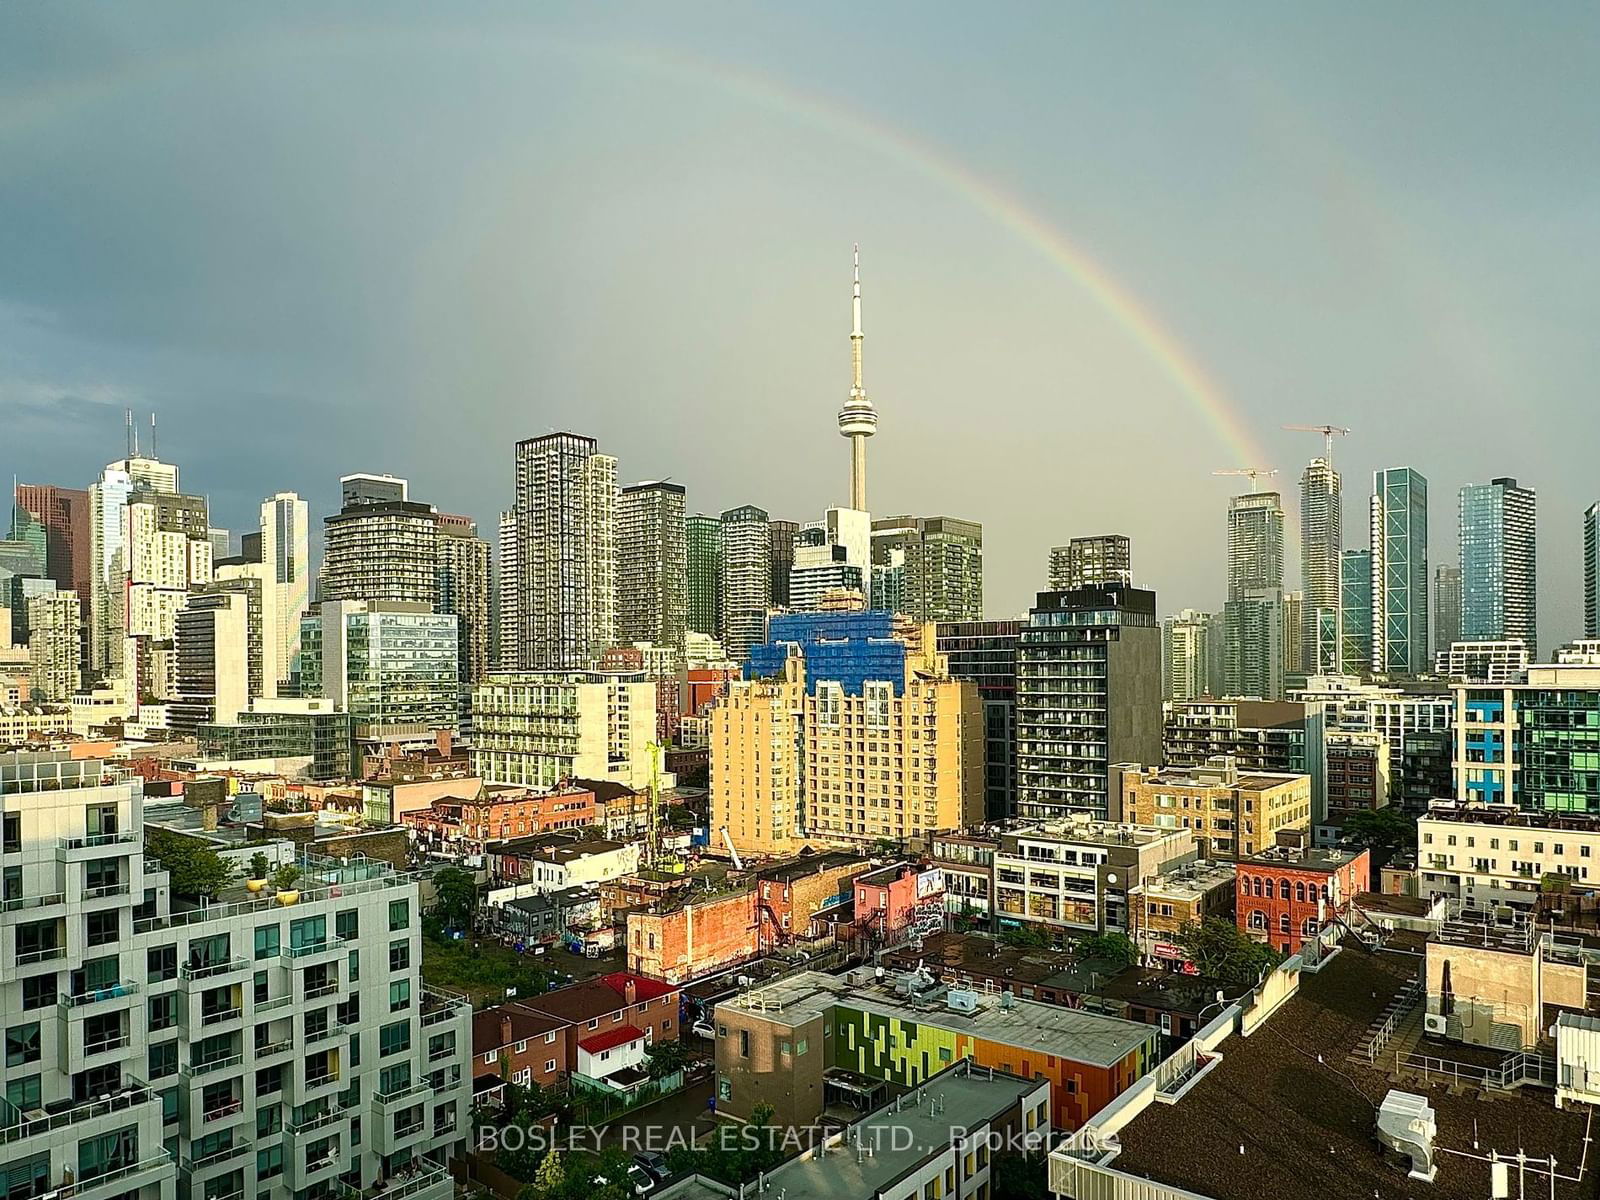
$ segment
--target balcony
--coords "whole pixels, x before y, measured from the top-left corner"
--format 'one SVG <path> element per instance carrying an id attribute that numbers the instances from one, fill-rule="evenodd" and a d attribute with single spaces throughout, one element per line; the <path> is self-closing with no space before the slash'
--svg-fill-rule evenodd
<path id="1" fill-rule="evenodd" d="M 180 1068 L 180 1073 L 191 1079 L 195 1079 L 220 1073 L 241 1066 L 243 1061 L 242 1052 L 225 1057 L 200 1063 L 192 1063 Z"/>
<path id="2" fill-rule="evenodd" d="M 199 1021 L 202 1027 L 210 1027 L 224 1025 L 231 1022 L 242 1020 L 243 1014 L 242 1007 L 236 1006 L 202 1013 Z"/>
<path id="3" fill-rule="evenodd" d="M 94 1041 L 86 1041 L 81 1052 L 85 1059 L 122 1050 L 130 1044 L 130 1037 L 125 1033 L 119 1033 L 112 1036 L 98 1039 Z"/>
<path id="4" fill-rule="evenodd" d="M 29 1119 L 13 1112 L 9 1102 L 0 1102 L 0 1107 L 7 1108 L 7 1115 L 15 1117 L 15 1121 L 0 1129 L 0 1146 L 44 1134 L 50 1134 L 90 1120 L 122 1112 L 155 1101 L 157 1096 L 144 1085 L 136 1085 L 110 1097 L 82 1102 L 55 1113 Z"/>
<path id="5" fill-rule="evenodd" d="M 285 1038 L 257 1046 L 254 1051 L 255 1065 L 259 1067 L 265 1065 L 270 1061 L 293 1050 L 294 1046 L 292 1039 Z"/>
<path id="6" fill-rule="evenodd" d="M 348 1031 L 346 1027 L 330 1021 L 328 1024 L 315 1030 L 307 1029 L 303 1031 L 301 1039 L 303 1045 L 308 1048 L 348 1036 Z"/>
<path id="7" fill-rule="evenodd" d="M 211 1109 L 202 1110 L 201 1119 L 203 1125 L 214 1125 L 239 1116 L 243 1113 L 243 1104 L 241 1099 L 233 1099 Z"/>
<path id="8" fill-rule="evenodd" d="M 285 1165 L 285 1181 L 294 1192 L 299 1193 L 322 1181 L 330 1180 L 336 1174 L 347 1168 L 349 1156 L 342 1146 L 337 1146 L 313 1158 L 302 1160 L 298 1154 L 287 1159 Z"/>
<path id="9" fill-rule="evenodd" d="M 121 980 L 116 983 L 100 988 L 91 989 L 80 994 L 62 997 L 57 1003 L 63 1017 L 77 1010 L 132 997 L 140 991 L 139 982 L 132 980 Z"/>
<path id="10" fill-rule="evenodd" d="M 164 1151 L 159 1151 L 137 1163 L 115 1168 L 95 1176 L 79 1178 L 74 1186 L 64 1186 L 59 1194 L 72 1196 L 76 1200 L 102 1200 L 106 1197 L 135 1192 L 156 1181 L 162 1175 L 172 1173 L 173 1165 L 170 1156 Z"/>
<path id="11" fill-rule="evenodd" d="M 253 1003 L 253 1012 L 257 1016 L 289 1007 L 295 1002 L 292 995 L 285 994 L 281 996 L 271 998 L 264 1001 L 257 1001 Z"/>
<path id="12" fill-rule="evenodd" d="M 394 1111 L 410 1102 L 414 1102 L 428 1095 L 434 1090 L 428 1081 L 424 1080 L 394 1091 L 376 1093 L 373 1098 L 373 1104 L 379 1111 L 385 1122 Z"/>
<path id="13" fill-rule="evenodd" d="M 216 980 L 223 976 L 242 975 L 252 969 L 252 962 L 244 958 L 235 958 L 228 961 L 196 965 L 186 963 L 179 966 L 180 985 L 186 986 L 194 982 L 205 980 Z"/>
<path id="14" fill-rule="evenodd" d="M 443 1062 L 454 1058 L 458 1052 L 456 1046 L 451 1045 L 429 1052 L 427 1060 L 429 1064 Z"/>
<path id="15" fill-rule="evenodd" d="M 328 961 L 347 951 L 351 944 L 347 938 L 337 936 L 321 941 L 287 948 L 280 953 L 280 960 L 284 965 L 297 968 L 308 966 L 315 963 Z"/>
<path id="16" fill-rule="evenodd" d="M 7 913 L 65 904 L 65 893 L 53 893 L 45 895 L 29 897 L 16 897 L 0 902 L 0 913 Z"/>
<path id="17" fill-rule="evenodd" d="M 180 1159 L 180 1169 L 186 1174 L 191 1175 L 230 1161 L 242 1155 L 252 1148 L 252 1142 L 246 1138 L 237 1138 L 227 1147 L 191 1159 L 186 1157 Z"/>
<path id="18" fill-rule="evenodd" d="M 112 883 L 83 888 L 82 900 L 87 904 L 103 900 L 128 896 L 131 891 L 130 885 L 126 883 Z"/>
<path id="19" fill-rule="evenodd" d="M 57 842 L 57 860 L 74 862 L 101 857 L 106 849 L 133 845 L 139 843 L 141 839 L 139 834 L 131 831 L 99 834 L 76 838 L 60 838 Z"/>
<path id="20" fill-rule="evenodd" d="M 347 1121 L 355 1112 L 354 1106 L 336 1105 L 324 1112 L 300 1122 L 286 1121 L 284 1127 L 289 1134 L 301 1136 Z"/>
<path id="21" fill-rule="evenodd" d="M 27 968 L 51 964 L 65 958 L 66 954 L 66 946 L 55 946 L 42 948 L 28 951 L 17 954 L 15 962 L 16 967 L 20 970 Z"/>
<path id="22" fill-rule="evenodd" d="M 334 1190 L 335 1200 L 446 1200 L 453 1195 L 454 1183 L 447 1170 L 431 1166 L 419 1167 L 380 1186 L 364 1189 L 357 1189 L 341 1181 L 337 1182 Z"/>
<path id="23" fill-rule="evenodd" d="M 296 1099 L 302 1104 L 319 1097 L 339 1088 L 343 1079 L 339 1071 L 309 1074 L 295 1087 Z"/>
<path id="24" fill-rule="evenodd" d="M 422 990 L 420 1009 L 420 1025 L 424 1028 L 449 1021 L 457 1017 L 470 1018 L 472 1007 L 470 1001 L 463 995 L 456 995 L 429 988 Z"/>
<path id="25" fill-rule="evenodd" d="M 340 983 L 336 980 L 327 983 L 309 987 L 305 990 L 303 999 L 307 1002 L 313 1001 L 338 994 L 341 989 Z"/>

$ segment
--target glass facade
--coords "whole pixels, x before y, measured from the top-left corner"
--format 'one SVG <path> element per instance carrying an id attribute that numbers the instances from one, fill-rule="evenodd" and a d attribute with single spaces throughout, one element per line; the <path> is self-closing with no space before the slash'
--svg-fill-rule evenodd
<path id="1" fill-rule="evenodd" d="M 378 612 L 347 613 L 345 635 L 346 708 L 358 725 L 419 726 L 431 729 L 454 727 L 457 721 L 458 653 L 457 618 L 447 614 Z"/>
<path id="2" fill-rule="evenodd" d="M 1533 652 L 1536 638 L 1535 493 L 1517 486 L 1515 479 L 1505 478 L 1461 488 L 1459 514 L 1461 635 L 1463 640 L 1494 640 L 1522 638 Z"/>
<path id="3" fill-rule="evenodd" d="M 1369 535 L 1372 560 L 1372 669 L 1383 673 L 1418 674 L 1429 666 L 1428 555 L 1428 498 L 1426 478 L 1410 467 L 1375 471 Z"/>
<path id="4" fill-rule="evenodd" d="M 1347 549 L 1341 555 L 1341 672 L 1358 676 L 1370 669 L 1372 658 L 1372 556 L 1369 550 Z"/>
<path id="5" fill-rule="evenodd" d="M 722 522 L 718 518 L 695 513 L 685 519 L 687 596 L 686 629 L 720 637 L 722 624 L 721 577 Z"/>
<path id="6" fill-rule="evenodd" d="M 798 613 L 774 616 L 769 623 L 768 641 L 751 647 L 747 670 L 749 678 L 766 678 L 781 675 L 791 645 L 799 645 L 805 656 L 807 694 L 815 694 L 818 681 L 838 682 L 847 695 L 858 696 L 867 681 L 889 683 L 897 696 L 903 694 L 905 682 L 905 644 L 893 636 L 893 614 L 878 609 L 859 612 Z"/>
<path id="7" fill-rule="evenodd" d="M 311 756 L 312 762 L 309 771 L 312 779 L 320 781 L 348 778 L 353 775 L 353 723 L 350 714 L 341 712 L 307 713 L 246 712 L 239 715 L 238 723 L 201 725 L 195 732 L 203 755 L 241 760 Z"/>

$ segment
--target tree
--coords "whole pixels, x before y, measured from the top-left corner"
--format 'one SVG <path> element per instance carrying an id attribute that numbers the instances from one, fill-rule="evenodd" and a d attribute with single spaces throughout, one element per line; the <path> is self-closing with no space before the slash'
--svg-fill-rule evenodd
<path id="1" fill-rule="evenodd" d="M 1277 964 L 1281 957 L 1273 948 L 1244 934 L 1229 920 L 1212 917 L 1200 924 L 1188 923 L 1179 930 L 1175 939 L 1185 958 L 1193 964 L 1202 977 L 1238 987 L 1253 986 L 1264 972 Z"/>
<path id="2" fill-rule="evenodd" d="M 436 894 L 435 911 L 448 929 L 470 930 L 478 905 L 478 888 L 473 872 L 457 867 L 445 867 L 436 872 L 433 879 Z"/>
<path id="3" fill-rule="evenodd" d="M 215 899 L 223 886 L 234 876 L 233 868 L 212 849 L 198 839 L 160 829 L 147 829 L 145 835 L 145 851 L 160 860 L 163 867 L 169 872 L 171 888 L 176 893 L 189 897 Z"/>
<path id="4" fill-rule="evenodd" d="M 552 1200 L 559 1195 L 565 1183 L 566 1173 L 559 1149 L 551 1149 L 543 1158 L 536 1169 L 531 1184 L 519 1194 L 519 1200 Z"/>
<path id="5" fill-rule="evenodd" d="M 1020 925 L 1002 932 L 999 939 L 1006 945 L 1019 948 L 1050 948 L 1053 944 L 1053 939 L 1046 930 L 1030 925 Z"/>
<path id="6" fill-rule="evenodd" d="M 1118 932 L 1109 933 L 1086 937 L 1079 940 L 1076 946 L 1076 952 L 1079 957 L 1086 960 L 1109 963 L 1119 967 L 1133 966 L 1139 960 L 1139 951 L 1134 942 L 1125 934 Z"/>
<path id="7" fill-rule="evenodd" d="M 1345 817 L 1341 832 L 1343 838 L 1370 849 L 1374 857 L 1386 861 L 1396 853 L 1415 850 L 1417 843 L 1416 819 L 1394 806 L 1386 806 L 1373 810 L 1360 810 Z"/>
<path id="8" fill-rule="evenodd" d="M 992 1200 L 1032 1200 L 1047 1193 L 1047 1158 L 1042 1150 L 1019 1151 L 1005 1150 L 994 1154 L 991 1168 Z"/>
<path id="9" fill-rule="evenodd" d="M 651 1079 L 656 1080 L 662 1079 L 681 1071 L 689 1060 L 688 1050 L 680 1039 L 653 1042 L 647 1049 L 647 1069 Z"/>

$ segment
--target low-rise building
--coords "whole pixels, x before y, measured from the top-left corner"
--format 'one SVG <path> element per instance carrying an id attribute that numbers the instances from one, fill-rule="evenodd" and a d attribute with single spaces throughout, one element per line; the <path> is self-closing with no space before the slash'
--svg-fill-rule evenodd
<path id="1" fill-rule="evenodd" d="M 1196 856 L 1196 836 L 1190 829 L 1092 820 L 1086 813 L 1039 823 L 999 833 L 994 857 L 994 910 L 1001 929 L 1032 923 L 1076 934 L 1123 931 L 1129 928 L 1128 891 L 1132 885 Z"/>
<path id="2" fill-rule="evenodd" d="M 754 889 L 747 882 L 731 891 L 710 894 L 694 891 L 677 891 L 646 908 L 634 909 L 626 914 L 627 962 L 631 971 L 676 983 L 686 983 L 718 969 L 745 962 L 759 956 Z"/>
<path id="3" fill-rule="evenodd" d="M 764 952 L 801 940 L 810 940 L 824 935 L 828 921 L 818 918 L 837 917 L 841 910 L 848 912 L 852 900 L 853 880 L 871 870 L 867 859 L 847 852 L 831 852 L 761 868 L 756 872 L 754 920 L 758 945 Z"/>
<path id="4" fill-rule="evenodd" d="M 925 933 L 943 929 L 946 900 L 942 870 L 935 866 L 903 862 L 876 869 L 855 878 L 853 924 L 856 930 L 883 944 L 890 944 Z"/>
<path id="5" fill-rule="evenodd" d="M 491 890 L 480 915 L 494 932 L 525 947 L 545 945 L 576 938 L 577 934 L 597 928 L 601 921 L 599 892 L 592 885 L 520 896 L 514 894 L 525 889 L 516 887 Z"/>
<path id="6" fill-rule="evenodd" d="M 521 672 L 491 675 L 474 685 L 472 698 L 473 760 L 476 770 L 486 781 L 549 789 L 566 780 L 583 779 L 620 783 L 639 790 L 650 785 L 656 753 L 651 747 L 656 738 L 656 683 L 590 672 Z"/>
<path id="7" fill-rule="evenodd" d="M 1389 804 L 1391 791 L 1390 747 L 1385 738 L 1376 731 L 1331 730 L 1326 733 L 1326 803 L 1324 816 L 1318 828 L 1336 832 L 1352 814 L 1381 808 Z M 1318 841 L 1337 841 L 1337 836 L 1331 833 Z"/>
<path id="8" fill-rule="evenodd" d="M 934 835 L 930 840 L 930 859 L 943 871 L 947 914 L 952 918 L 986 927 L 993 922 L 994 857 L 999 847 L 998 837 L 979 834 L 948 833 Z"/>
<path id="9" fill-rule="evenodd" d="M 599 1057 L 604 1050 L 614 1048 L 596 1042 L 616 1039 L 615 1046 L 642 1043 L 639 1052 L 658 1041 L 678 1041 L 680 1000 L 677 986 L 629 972 L 616 972 L 576 983 L 523 1001 L 524 1007 L 568 1023 L 566 1071 L 603 1083 L 615 1075 L 632 1070 L 632 1051 Z M 623 1078 L 620 1090 L 630 1090 L 632 1080 Z"/>
<path id="10" fill-rule="evenodd" d="M 916 1107 L 891 1100 L 847 1127 L 826 1133 L 820 1145 L 814 1145 L 763 1175 L 764 1187 L 783 1200 L 836 1200 L 840 1198 L 986 1200 L 992 1195 L 994 1156 L 1003 1149 L 1018 1151 L 1048 1147 L 1051 1137 L 1051 1098 L 1049 1081 L 980 1068 L 965 1059 L 929 1079 L 920 1090 Z M 725 1184 L 695 1174 L 656 1193 L 660 1200 L 718 1200 L 735 1194 Z"/>
<path id="11" fill-rule="evenodd" d="M 1600 817 L 1583 814 L 1531 814 L 1509 804 L 1460 803 L 1441 800 L 1418 823 L 1418 894 L 1425 899 L 1455 898 L 1477 907 L 1508 904 L 1524 910 L 1536 906 L 1547 878 L 1583 889 L 1600 885 Z"/>
<path id="12" fill-rule="evenodd" d="M 1309 836 L 1312 816 L 1311 778 L 1307 775 L 1241 770 L 1231 759 L 1219 758 L 1199 767 L 1147 769 L 1136 763 L 1112 767 L 1114 780 L 1119 776 L 1123 820 L 1164 830 L 1187 829 L 1193 833 L 1199 857 L 1227 859 L 1252 856 L 1274 845 L 1280 830 L 1301 830 Z"/>
<path id="13" fill-rule="evenodd" d="M 68 706 L 27 701 L 10 705 L 0 703 L 0 747 L 32 745 L 64 737 L 71 732 L 72 712 Z"/>
<path id="14" fill-rule="evenodd" d="M 916 1089 L 959 1060 L 1049 1082 L 1053 1123 L 1059 1128 L 1074 1129 L 1150 1071 L 1157 1059 L 1158 1032 L 1150 1026 L 1066 1007 L 947 988 L 922 971 L 876 983 L 869 968 L 840 977 L 807 970 L 718 1003 L 715 1014 L 718 1113 L 747 1121 L 758 1106 L 771 1105 L 777 1125 L 803 1125 L 815 1121 L 824 1107 L 831 1072 Z"/>
<path id="15" fill-rule="evenodd" d="M 641 848 L 637 843 L 630 844 L 600 839 L 583 840 L 565 833 L 551 833 L 495 844 L 486 855 L 488 871 L 492 879 L 504 883 L 533 886 L 535 890 L 555 891 L 586 884 L 596 884 L 632 873 L 639 868 Z"/>
<path id="16" fill-rule="evenodd" d="M 1348 912 L 1355 897 L 1370 890 L 1370 852 L 1366 849 L 1308 848 L 1302 845 L 1283 844 L 1237 862 L 1235 911 L 1238 929 L 1286 954 L 1296 954 L 1304 941 L 1314 938 L 1335 919 Z"/>
<path id="17" fill-rule="evenodd" d="M 596 823 L 595 795 L 585 788 L 568 788 L 540 791 L 514 786 L 490 784 L 482 786 L 475 796 L 450 795 L 435 800 L 425 808 L 410 809 L 402 814 L 401 821 L 421 850 L 435 855 L 458 857 L 484 854 L 489 844 L 562 830 L 586 828 Z"/>
<path id="18" fill-rule="evenodd" d="M 1212 861 L 1194 861 L 1144 880 L 1129 889 L 1130 935 L 1145 958 L 1176 966 L 1183 965 L 1185 957 L 1177 943 L 1177 933 L 1187 925 L 1198 925 L 1211 918 L 1234 920 L 1235 864 Z"/>
<path id="19" fill-rule="evenodd" d="M 569 1021 L 514 1002 L 474 1013 L 472 1028 L 472 1064 L 475 1094 L 482 1090 L 477 1081 L 486 1078 L 508 1081 L 523 1086 L 554 1087 L 565 1079 L 572 1054 L 570 1044 L 574 1028 Z"/>

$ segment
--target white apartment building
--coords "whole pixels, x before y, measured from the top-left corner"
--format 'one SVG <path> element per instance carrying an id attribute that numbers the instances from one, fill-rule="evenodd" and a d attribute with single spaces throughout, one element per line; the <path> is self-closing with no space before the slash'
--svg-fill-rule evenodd
<path id="1" fill-rule="evenodd" d="M 321 1200 L 449 1200 L 455 1190 L 445 1164 L 465 1147 L 470 1096 L 470 1006 L 421 987 L 418 879 L 381 865 L 308 862 L 294 903 L 228 888 L 217 903 L 199 909 L 171 894 L 168 873 L 144 852 L 142 781 L 96 761 L 45 753 L 0 755 L 0 961 L 0 1019 L 7 1040 L 3 1069 L 7 1195 L 88 1200 Z"/>
<path id="2" fill-rule="evenodd" d="M 1418 823 L 1418 894 L 1429 901 L 1442 897 L 1463 900 L 1480 907 L 1505 904 L 1529 908 L 1536 902 L 1546 876 L 1563 876 L 1584 890 L 1600 885 L 1600 819 L 1582 814 L 1529 814 L 1511 804 L 1437 803 Z"/>
<path id="3" fill-rule="evenodd" d="M 601 673 L 556 671 L 490 675 L 473 688 L 474 769 L 487 782 L 546 788 L 571 779 L 617 782 L 638 790 L 649 785 L 654 754 L 657 685 L 654 681 L 621 679 Z"/>
<path id="4" fill-rule="evenodd" d="M 1453 641 L 1447 649 L 1435 652 L 1435 674 L 1453 681 L 1469 682 L 1514 683 L 1523 680 L 1530 663 L 1529 646 L 1523 638 L 1498 640 Z"/>

